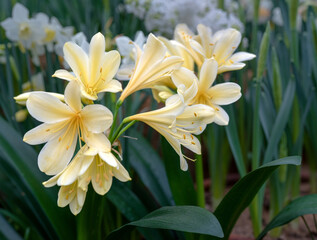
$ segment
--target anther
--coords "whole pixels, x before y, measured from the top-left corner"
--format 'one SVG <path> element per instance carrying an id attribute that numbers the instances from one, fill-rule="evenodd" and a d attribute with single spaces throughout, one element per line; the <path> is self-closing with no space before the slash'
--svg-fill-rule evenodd
<path id="1" fill-rule="evenodd" d="M 194 111 L 194 116 L 197 117 L 197 115 Z"/>
<path id="2" fill-rule="evenodd" d="M 191 144 L 195 145 L 195 142 L 191 142 Z"/>
<path id="3" fill-rule="evenodd" d="M 192 139 L 193 140 L 194 139 L 193 135 L 190 135 L 190 136 Z"/>

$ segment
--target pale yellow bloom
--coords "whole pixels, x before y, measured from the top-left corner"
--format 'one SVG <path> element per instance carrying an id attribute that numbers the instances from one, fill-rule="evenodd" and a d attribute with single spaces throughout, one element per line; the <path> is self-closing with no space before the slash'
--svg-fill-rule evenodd
<path id="1" fill-rule="evenodd" d="M 143 122 L 150 126 L 166 138 L 166 139 L 180 156 L 180 166 L 183 171 L 187 170 L 188 166 L 182 151 L 181 146 L 185 147 L 197 154 L 201 154 L 201 146 L 199 140 L 192 134 L 200 134 L 205 128 L 207 124 L 213 122 L 214 113 L 214 109 L 208 106 L 201 104 L 189 106 L 187 104 L 195 95 L 197 91 L 197 85 L 194 82 L 186 91 L 184 86 L 180 88 L 178 92 L 181 93 L 172 96 L 166 100 L 166 106 L 160 109 L 131 116 L 129 119 L 134 120 L 138 120 Z"/>
<path id="2" fill-rule="evenodd" d="M 137 53 L 136 60 L 135 69 L 127 86 L 122 93 L 119 100 L 122 102 L 128 96 L 134 92 L 142 89 L 149 88 L 159 84 L 160 81 L 169 76 L 172 71 L 179 68 L 183 62 L 182 57 L 174 56 L 166 57 L 166 52 L 167 50 L 163 43 L 159 40 L 152 34 L 149 34 L 148 38 L 143 51 L 136 45 L 135 45 Z"/>
<path id="3" fill-rule="evenodd" d="M 74 80 L 67 85 L 65 92 L 65 104 L 57 98 L 47 93 L 41 92 L 31 93 L 26 103 L 27 108 L 30 114 L 39 121 L 44 123 L 29 131 L 24 136 L 24 141 L 30 144 L 41 144 L 47 142 L 41 151 L 38 157 L 38 163 L 40 170 L 49 175 L 53 175 L 58 173 L 63 170 L 71 159 L 74 153 L 78 139 L 87 142 L 101 134 L 111 126 L 113 119 L 112 113 L 105 107 L 101 105 L 89 105 L 82 108 L 80 97 L 80 90 L 78 85 Z"/>
<path id="4" fill-rule="evenodd" d="M 240 52 L 233 54 L 239 45 L 241 41 L 241 33 L 234 29 L 230 28 L 218 31 L 213 36 L 210 28 L 201 24 L 197 25 L 198 35 L 195 39 L 189 40 L 191 49 L 193 49 L 195 53 L 195 61 L 200 69 L 206 58 L 207 59 L 214 58 L 218 64 L 218 74 L 223 72 L 242 69 L 246 65 L 241 61 L 247 61 L 252 59 L 256 57 L 255 55 L 250 53 L 244 52 Z"/>
<path id="5" fill-rule="evenodd" d="M 39 91 L 33 91 L 31 92 L 26 92 L 19 95 L 15 97 L 14 98 L 17 104 L 22 105 L 26 105 L 26 101 L 27 101 L 31 94 L 38 93 L 43 93 L 48 94 L 54 97 L 59 99 L 61 101 L 65 101 L 64 99 L 64 95 L 56 93 L 47 92 Z"/>
<path id="6" fill-rule="evenodd" d="M 80 84 L 81 93 L 84 97 L 91 100 L 95 100 L 98 98 L 97 94 L 101 92 L 118 92 L 122 90 L 121 83 L 118 81 L 113 79 L 120 65 L 120 54 L 116 51 L 105 52 L 105 37 L 100 33 L 96 33 L 91 40 L 89 50 L 89 55 L 80 47 L 76 44 L 72 42 L 65 43 L 63 50 L 65 59 L 73 71 L 73 74 L 65 70 L 57 70 L 53 76 L 70 81 L 76 81 Z"/>
<path id="7" fill-rule="evenodd" d="M 94 149 L 90 148 L 86 145 L 82 147 L 69 165 L 61 172 L 47 181 L 43 183 L 47 188 L 56 185 L 61 186 L 58 198 L 58 206 L 63 207 L 69 204 L 70 209 L 74 215 L 78 214 L 82 209 L 85 199 L 86 191 L 87 193 L 89 183 L 92 182 L 93 188 L 98 194 L 103 195 L 108 192 L 112 184 L 112 180 L 113 176 L 123 182 L 131 180 L 129 174 L 121 164 L 111 152 L 107 143 L 103 146 L 103 144 L 107 138 L 103 135 L 105 137 L 99 137 L 100 142 L 97 147 L 102 147 L 99 149 Z"/>
<path id="8" fill-rule="evenodd" d="M 217 61 L 212 58 L 206 60 L 203 64 L 200 71 L 199 82 L 195 75 L 189 73 L 189 70 L 182 68 L 176 71 L 172 75 L 172 79 L 176 86 L 178 86 L 181 84 L 185 84 L 187 89 L 192 81 L 198 81 L 198 89 L 197 93 L 193 99 L 191 99 L 190 104 L 204 104 L 209 106 L 213 108 L 215 112 L 214 122 L 220 125 L 227 125 L 229 121 L 229 117 L 223 108 L 220 107 L 220 105 L 227 105 L 232 103 L 238 100 L 241 96 L 241 88 L 238 84 L 230 82 L 223 83 L 212 86 L 216 78 L 217 74 Z"/>

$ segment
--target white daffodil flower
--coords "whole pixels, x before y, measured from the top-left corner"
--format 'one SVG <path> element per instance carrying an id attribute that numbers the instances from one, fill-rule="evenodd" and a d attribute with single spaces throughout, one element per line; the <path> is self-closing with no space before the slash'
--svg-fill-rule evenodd
<path id="1" fill-rule="evenodd" d="M 76 44 L 72 42 L 65 43 L 63 50 L 65 59 L 73 71 L 73 74 L 65 70 L 57 70 L 53 76 L 70 81 L 75 81 L 79 84 L 82 95 L 86 98 L 92 100 L 98 100 L 98 93 L 103 92 L 118 92 L 122 90 L 121 83 L 118 81 L 113 79 L 120 65 L 120 54 L 116 51 L 105 52 L 105 37 L 100 33 L 96 33 L 91 40 L 88 54 L 80 47 Z"/>
<path id="2" fill-rule="evenodd" d="M 29 19 L 29 12 L 21 3 L 16 3 L 13 8 L 12 13 L 12 18 L 8 18 L 1 22 L 1 26 L 5 29 L 6 35 L 11 41 L 15 41 L 19 43 L 22 48 L 31 49 L 35 47 L 35 45 L 40 45 L 40 41 L 45 36 L 45 32 L 43 32 L 41 28 L 37 27 L 41 24 L 35 19 Z"/>
<path id="3" fill-rule="evenodd" d="M 134 92 L 143 89 L 152 87 L 158 84 L 164 77 L 168 76 L 174 70 L 179 68 L 183 62 L 182 57 L 174 56 L 166 57 L 166 52 L 167 50 L 163 43 L 159 40 L 152 34 L 149 34 L 148 38 L 143 51 L 136 45 L 137 53 L 135 68 L 132 74 L 131 78 L 127 86 L 122 93 L 119 100 L 122 102 L 125 98 Z"/>
<path id="4" fill-rule="evenodd" d="M 116 43 L 119 52 L 123 58 L 122 63 L 117 73 L 116 77 L 120 80 L 129 80 L 135 65 L 136 57 L 136 50 L 135 45 L 139 46 L 139 48 L 143 49 L 143 43 L 144 45 L 146 39 L 143 32 L 142 31 L 138 31 L 135 36 L 134 42 L 129 38 L 125 36 L 120 36 L 115 38 Z"/>
<path id="5" fill-rule="evenodd" d="M 105 107 L 101 105 L 89 105 L 82 108 L 80 97 L 80 90 L 78 85 L 74 80 L 67 85 L 65 92 L 65 104 L 57 98 L 47 93 L 41 92 L 30 94 L 26 103 L 27 108 L 30 114 L 39 121 L 44 123 L 24 134 L 24 141 L 30 144 L 41 144 L 47 142 L 41 151 L 38 157 L 38 163 L 40 170 L 49 175 L 53 175 L 58 173 L 64 169 L 71 159 L 74 153 L 78 139 L 86 142 L 107 130 L 111 126 L 113 119 L 112 113 Z"/>

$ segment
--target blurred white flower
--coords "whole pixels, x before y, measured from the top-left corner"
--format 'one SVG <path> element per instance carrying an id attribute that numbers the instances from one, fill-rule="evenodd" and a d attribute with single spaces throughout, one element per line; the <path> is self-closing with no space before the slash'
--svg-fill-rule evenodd
<path id="1" fill-rule="evenodd" d="M 129 75 L 131 76 L 133 69 L 135 65 L 136 55 L 136 50 L 135 45 L 139 46 L 141 50 L 142 49 L 146 39 L 143 32 L 142 31 L 138 31 L 135 36 L 135 40 L 133 41 L 129 38 L 125 36 L 120 36 L 115 39 L 120 55 L 123 57 L 121 66 L 116 76 L 119 80 L 129 80 Z"/>
<path id="2" fill-rule="evenodd" d="M 191 30 L 194 30 L 199 23 L 202 23 L 208 26 L 214 31 L 229 27 L 238 28 L 239 31 L 244 31 L 243 26 L 239 19 L 234 15 L 238 8 L 238 6 L 236 2 L 229 0 L 225 1 L 225 6 L 226 12 L 217 8 L 217 0 L 202 0 L 198 1 L 190 0 L 176 0 L 172 1 L 158 0 L 149 0 L 145 1 L 133 0 L 126 0 L 125 2 L 127 11 L 134 14 L 140 18 L 145 20 L 144 22 L 147 30 L 152 32 L 170 37 L 172 37 L 175 26 L 180 23 L 184 23 L 188 25 Z"/>
<path id="3" fill-rule="evenodd" d="M 18 3 L 14 5 L 12 12 L 12 17 L 8 18 L 1 22 L 1 26 L 5 29 L 6 35 L 9 40 L 18 42 L 22 48 L 28 49 L 34 48 L 34 45 L 40 44 L 40 40 L 44 38 L 45 34 L 38 26 L 42 23 L 35 19 L 29 19 L 29 11 L 22 4 Z"/>

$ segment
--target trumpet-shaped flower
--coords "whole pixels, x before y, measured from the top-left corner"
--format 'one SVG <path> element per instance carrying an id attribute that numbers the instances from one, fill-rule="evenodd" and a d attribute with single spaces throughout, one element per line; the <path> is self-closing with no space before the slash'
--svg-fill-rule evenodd
<path id="1" fill-rule="evenodd" d="M 227 71 L 238 70 L 244 67 L 246 65 L 241 61 L 247 61 L 252 59 L 256 57 L 255 55 L 250 53 L 244 52 L 233 53 L 237 48 L 240 43 L 241 39 L 241 33 L 234 29 L 230 28 L 223 30 L 221 30 L 212 35 L 211 29 L 201 24 L 197 25 L 198 35 L 195 40 L 191 38 L 190 43 L 191 49 L 195 50 L 195 60 L 199 68 L 200 68 L 206 59 L 214 58 L 218 64 L 218 74 Z"/>
<path id="2" fill-rule="evenodd" d="M 128 173 L 121 164 L 111 152 L 108 147 L 105 140 L 107 139 L 103 134 L 98 137 L 100 141 L 95 148 L 88 147 L 88 144 L 82 147 L 69 165 L 60 173 L 43 183 L 47 188 L 57 184 L 62 187 L 59 192 L 58 204 L 61 208 L 69 204 L 71 210 L 74 215 L 78 214 L 82 208 L 85 199 L 84 196 L 88 190 L 88 184 L 92 181 L 93 188 L 98 194 L 103 195 L 108 192 L 112 184 L 112 180 L 113 176 L 124 182 L 131 179 Z"/>
<path id="3" fill-rule="evenodd" d="M 113 79 L 120 65 L 120 54 L 115 50 L 105 53 L 105 37 L 100 33 L 96 33 L 91 40 L 89 50 L 89 55 L 80 47 L 76 44 L 72 42 L 66 42 L 63 49 L 65 60 L 73 71 L 73 74 L 65 70 L 57 70 L 53 76 L 70 81 L 77 81 L 80 86 L 81 93 L 86 99 L 95 100 L 98 98 L 97 94 L 101 92 L 118 92 L 122 90 L 121 83 L 118 81 Z"/>
<path id="4" fill-rule="evenodd" d="M 38 157 L 38 163 L 40 170 L 49 175 L 53 175 L 63 170 L 73 156 L 78 138 L 85 142 L 90 141 L 110 127 L 113 120 L 112 113 L 105 107 L 101 105 L 88 105 L 83 108 L 80 99 L 80 90 L 78 84 L 73 81 L 68 84 L 65 90 L 65 103 L 63 103 L 57 98 L 47 93 L 41 92 L 31 93 L 26 103 L 27 108 L 30 114 L 39 121 L 44 123 L 26 133 L 23 140 L 30 144 L 41 144 L 47 142 L 41 151 Z"/>
<path id="5" fill-rule="evenodd" d="M 227 125 L 229 121 L 228 115 L 223 108 L 220 107 L 220 105 L 227 105 L 232 103 L 238 100 L 241 96 L 241 89 L 239 85 L 235 83 L 228 82 L 219 84 L 212 86 L 216 78 L 217 74 L 217 67 L 218 65 L 215 59 L 206 59 L 201 68 L 200 73 L 198 84 L 198 89 L 197 93 L 193 99 L 191 100 L 190 104 L 203 104 L 207 105 L 211 107 L 215 110 L 215 115 L 214 122 L 220 125 Z M 174 72 L 172 76 L 173 81 L 175 84 L 177 86 L 182 83 L 189 85 L 191 81 L 195 80 L 196 78 L 193 73 L 190 77 L 187 69 L 182 68 Z"/>
<path id="6" fill-rule="evenodd" d="M 135 68 L 132 74 L 131 78 L 127 86 L 122 93 L 119 100 L 122 102 L 125 98 L 134 92 L 143 89 L 152 87 L 160 82 L 164 77 L 168 76 L 174 70 L 179 68 L 183 62 L 182 57 L 174 56 L 166 57 L 166 48 L 162 42 L 156 38 L 153 34 L 149 34 L 148 38 L 143 51 L 136 45 L 137 53 Z"/>
<path id="7" fill-rule="evenodd" d="M 150 126 L 166 138 L 166 139 L 171 145 L 180 157 L 180 168 L 185 171 L 189 168 L 182 152 L 181 146 L 183 146 L 197 154 L 201 154 L 201 146 L 199 140 L 192 134 L 200 134 L 205 128 L 206 124 L 213 122 L 214 113 L 214 109 L 208 106 L 200 104 L 189 106 L 187 106 L 187 102 L 191 100 L 197 90 L 197 89 L 194 83 L 190 88 L 185 91 L 179 91 L 184 94 L 177 94 L 172 96 L 166 100 L 166 106 L 160 109 L 131 116 L 129 119 L 134 120 L 138 120 L 143 122 Z"/>

